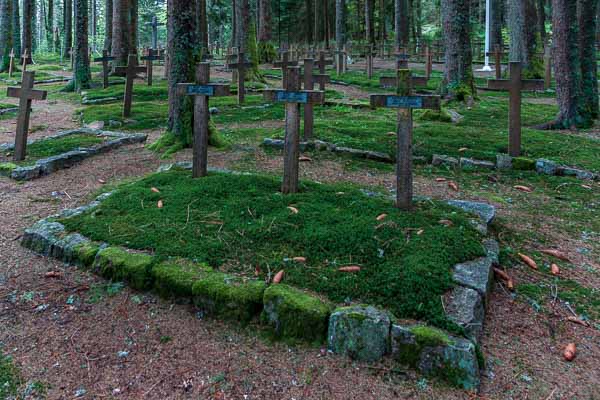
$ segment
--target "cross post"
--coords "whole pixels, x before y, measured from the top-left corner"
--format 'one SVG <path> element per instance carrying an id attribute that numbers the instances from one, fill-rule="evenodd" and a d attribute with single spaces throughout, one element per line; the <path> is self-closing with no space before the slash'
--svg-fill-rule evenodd
<path id="1" fill-rule="evenodd" d="M 70 59 L 71 70 L 75 69 L 74 68 L 74 49 L 72 46 L 68 51 L 68 52 Z"/>
<path id="2" fill-rule="evenodd" d="M 207 174 L 207 165 L 209 134 L 209 122 L 210 118 L 209 107 L 209 98 L 212 97 L 230 96 L 230 86 L 227 84 L 210 84 L 210 63 L 200 63 L 196 68 L 196 84 L 183 83 L 177 84 L 180 95 L 194 96 L 193 137 L 193 166 L 192 173 L 194 178 L 205 177 Z"/>
<path id="3" fill-rule="evenodd" d="M 290 60 L 290 56 L 288 51 L 281 51 L 281 60 L 273 63 L 273 68 L 281 68 L 282 72 L 282 86 L 284 89 L 288 87 L 287 76 L 287 72 L 289 67 L 298 66 L 298 61 Z"/>
<path id="4" fill-rule="evenodd" d="M 123 117 L 127 118 L 131 116 L 131 111 L 133 95 L 134 80 L 137 73 L 142 73 L 146 71 L 146 67 L 140 66 L 137 65 L 137 56 L 134 54 L 129 54 L 128 59 L 128 66 L 119 66 L 115 67 L 115 72 L 119 74 L 126 74 L 126 83 L 125 87 L 124 100 Z"/>
<path id="5" fill-rule="evenodd" d="M 502 73 L 502 65 L 501 63 L 503 55 L 504 54 L 500 45 L 496 44 L 495 46 L 494 44 L 494 51 L 491 53 L 486 53 L 486 56 L 494 56 L 495 64 L 495 79 L 501 79 Z"/>
<path id="6" fill-rule="evenodd" d="M 331 59 L 326 59 L 325 53 L 322 49 L 319 53 L 319 59 L 316 63 L 315 61 L 315 66 L 319 68 L 319 75 L 325 75 L 326 70 L 326 66 L 331 65 L 333 65 L 333 60 Z M 320 86 L 320 90 L 323 91 L 325 90 L 325 81 L 321 81 L 320 83 L 319 81 Z"/>
<path id="7" fill-rule="evenodd" d="M 521 62 L 510 62 L 509 67 L 510 79 L 504 79 L 488 80 L 488 88 L 494 90 L 508 90 L 510 94 L 509 97 L 509 155 L 513 157 L 518 157 L 521 153 L 521 92 L 526 90 L 531 91 L 544 90 L 544 80 L 532 80 L 522 79 L 522 66 Z"/>
<path id="8" fill-rule="evenodd" d="M 411 73 L 409 69 L 404 69 L 397 72 L 397 95 L 370 95 L 370 103 L 372 108 L 383 107 L 398 109 L 397 120 L 397 125 L 396 186 L 396 206 L 401 209 L 408 211 L 412 209 L 413 187 L 412 141 L 413 121 L 412 109 L 429 109 L 440 110 L 440 105 L 441 101 L 440 96 L 433 96 L 413 95 Z"/>
<path id="9" fill-rule="evenodd" d="M 156 16 L 152 16 L 152 18 L 151 22 L 148 22 L 144 25 L 150 26 L 152 29 L 152 42 L 151 44 L 153 49 L 157 49 L 158 45 L 158 27 L 160 26 L 164 26 L 164 23 L 158 23 L 157 17 Z"/>
<path id="10" fill-rule="evenodd" d="M 27 69 L 27 65 L 31 63 L 32 59 L 28 52 L 28 49 L 26 48 L 23 53 L 21 57 L 22 69 L 22 77 L 24 77 L 24 75 Z"/>
<path id="11" fill-rule="evenodd" d="M 21 88 L 11 87 L 7 87 L 7 97 L 19 98 L 19 113 L 17 123 L 15 141 L 15 149 L 13 157 L 15 162 L 21 161 L 25 159 L 26 155 L 27 140 L 32 100 L 45 100 L 47 96 L 47 91 L 37 90 L 33 90 L 35 74 L 35 71 L 25 71 L 23 74 Z"/>
<path id="12" fill-rule="evenodd" d="M 108 88 L 109 84 L 109 66 L 108 62 L 114 60 L 115 58 L 111 56 L 109 56 L 108 51 L 109 50 L 104 49 L 102 55 L 102 57 L 98 58 L 94 58 L 94 62 L 102 62 L 103 87 L 104 89 Z"/>
<path id="13" fill-rule="evenodd" d="M 161 58 L 158 54 L 157 50 L 154 50 L 150 48 L 146 50 L 146 55 L 141 58 L 144 61 L 146 61 L 146 67 L 147 85 L 152 87 L 153 81 L 153 61 L 161 60 Z"/>
<path id="14" fill-rule="evenodd" d="M 380 76 L 380 86 L 383 88 L 394 88 L 398 86 L 398 76 Z M 412 87 L 426 87 L 428 83 L 428 78 L 421 76 L 412 76 L 412 73 L 410 77 Z"/>
<path id="15" fill-rule="evenodd" d="M 299 140 L 300 118 L 300 104 L 322 104 L 324 101 L 324 92 L 311 90 L 300 91 L 300 67 L 290 67 L 288 70 L 288 85 L 286 90 L 270 89 L 263 91 L 264 101 L 273 102 L 281 102 L 285 103 L 286 113 L 285 121 L 286 125 L 285 131 L 284 160 L 284 171 L 282 187 L 283 194 L 295 193 L 298 191 L 299 173 Z"/>
<path id="16" fill-rule="evenodd" d="M 425 59 L 426 64 L 425 69 L 425 77 L 428 79 L 432 78 L 431 77 L 432 70 L 433 64 L 433 55 L 431 51 L 431 48 L 428 44 L 425 48 L 425 55 L 426 61 Z"/>
<path id="17" fill-rule="evenodd" d="M 372 44 L 365 46 L 366 56 L 366 70 L 368 79 L 371 79 L 373 74 L 373 44 Z"/>
<path id="18" fill-rule="evenodd" d="M 12 78 L 13 73 L 14 69 L 14 59 L 15 57 L 14 48 L 12 48 L 9 57 L 9 69 L 8 74 L 9 78 Z"/>
<path id="19" fill-rule="evenodd" d="M 336 72 L 338 75 L 344 73 L 345 73 L 346 60 L 346 52 L 345 47 L 343 48 L 339 48 L 335 51 L 336 59 L 335 66 L 336 64 Z"/>
<path id="20" fill-rule="evenodd" d="M 318 83 L 322 86 L 330 82 L 330 78 L 328 75 L 320 74 L 312 74 L 315 67 L 314 59 L 310 58 L 306 58 L 304 61 L 304 89 L 310 91 L 314 91 L 314 84 Z M 312 103 L 307 103 L 304 107 L 304 139 L 309 140 L 313 138 L 314 124 L 314 116 L 313 109 L 314 107 Z"/>
<path id="21" fill-rule="evenodd" d="M 396 69 L 408 69 L 409 67 L 409 60 L 410 56 L 409 55 L 405 50 L 406 49 L 397 48 L 395 54 L 394 54 L 396 58 Z"/>
<path id="22" fill-rule="evenodd" d="M 545 70 L 544 81 L 544 89 L 548 90 L 551 86 L 552 76 L 552 68 L 551 53 L 551 49 L 549 44 L 547 44 L 544 50 L 544 66 Z"/>
<path id="23" fill-rule="evenodd" d="M 228 67 L 234 70 L 237 70 L 238 96 L 238 103 L 243 105 L 245 97 L 245 85 L 246 69 L 252 67 L 252 63 L 245 61 L 245 54 L 242 52 L 238 52 L 237 57 L 237 63 L 229 63 Z"/>

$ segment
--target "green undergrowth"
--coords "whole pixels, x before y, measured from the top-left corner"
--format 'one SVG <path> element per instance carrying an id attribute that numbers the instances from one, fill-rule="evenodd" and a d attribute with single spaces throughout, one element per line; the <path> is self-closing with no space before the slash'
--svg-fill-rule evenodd
<path id="1" fill-rule="evenodd" d="M 322 294 L 334 302 L 362 301 L 386 307 L 400 317 L 423 319 L 441 327 L 452 327 L 445 319 L 440 297 L 452 286 L 450 269 L 454 264 L 481 256 L 483 252 L 479 236 L 471 226 L 466 215 L 448 206 L 435 202 L 417 203 L 415 212 L 407 213 L 394 208 L 391 201 L 382 197 L 368 197 L 355 187 L 346 185 L 324 185 L 303 181 L 300 193 L 286 196 L 281 195 L 279 180 L 270 177 L 214 173 L 201 180 L 192 180 L 190 171 L 173 171 L 149 176 L 137 182 L 123 185 L 97 209 L 91 213 L 62 221 L 69 230 L 79 232 L 92 239 L 132 249 L 150 251 L 160 259 L 182 257 L 206 264 L 216 270 L 237 276 L 254 277 L 256 271 L 261 279 L 285 269 L 285 283 Z M 361 265 L 360 273 L 342 273 L 337 268 L 349 265 Z M 438 222 L 445 219 L 453 220 L 453 227 L 448 227 Z M 307 263 L 294 262 L 293 257 L 306 257 Z M 375 217 L 384 213 L 389 216 L 383 221 L 377 221 Z M 165 204 L 161 209 L 156 206 L 159 199 Z M 156 187 L 161 193 L 150 191 Z"/>
<path id="2" fill-rule="evenodd" d="M 9 399 L 12 397 L 16 397 L 19 388 L 22 383 L 20 375 L 11 358 L 0 353 L 0 399 Z"/>
<path id="3" fill-rule="evenodd" d="M 41 139 L 32 143 L 27 146 L 27 155 L 25 160 L 17 163 L 19 165 L 25 165 L 30 164 L 39 159 L 45 158 L 57 155 L 80 148 L 85 148 L 97 145 L 105 141 L 106 139 L 100 136 L 84 134 L 74 134 L 54 139 L 54 138 Z M 10 160 L 14 152 L 10 151 L 0 155 L 0 162 L 3 156 Z"/>

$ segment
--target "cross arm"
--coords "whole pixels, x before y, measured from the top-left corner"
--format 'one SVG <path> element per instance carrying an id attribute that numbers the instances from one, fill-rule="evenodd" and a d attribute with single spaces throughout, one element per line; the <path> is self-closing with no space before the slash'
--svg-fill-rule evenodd
<path id="1" fill-rule="evenodd" d="M 93 61 L 96 62 L 111 61 L 115 60 L 115 57 L 111 56 L 107 56 L 107 57 L 94 58 Z"/>
<path id="2" fill-rule="evenodd" d="M 544 84 L 544 80 L 531 79 L 529 80 L 522 80 L 521 83 L 520 90 L 525 91 L 540 91 L 545 89 Z M 497 90 L 510 90 L 511 86 L 511 81 L 506 79 L 489 79 L 488 82 L 488 89 Z"/>
<path id="3" fill-rule="evenodd" d="M 234 63 L 228 63 L 227 66 L 230 69 L 238 69 L 241 64 L 244 67 L 251 67 L 254 65 L 250 62 L 244 62 L 242 63 L 236 62 Z"/>
<path id="4" fill-rule="evenodd" d="M 313 77 L 314 82 L 321 84 L 322 83 L 327 84 L 331 82 L 331 78 L 329 75 L 325 74 L 314 74 Z"/>
<path id="5" fill-rule="evenodd" d="M 177 86 L 177 90 L 180 95 L 201 95 L 213 97 L 221 97 L 230 95 L 230 85 L 226 84 L 207 84 L 201 85 L 189 83 L 179 83 Z"/>
<path id="6" fill-rule="evenodd" d="M 45 100 L 47 97 L 47 91 L 37 90 L 31 90 L 27 92 L 28 94 L 28 98 L 32 100 Z M 22 94 L 22 90 L 21 88 L 13 87 L 8 87 L 7 90 L 7 96 L 9 97 L 20 98 Z"/>
<path id="7" fill-rule="evenodd" d="M 298 66 L 298 61 L 277 61 L 273 63 L 273 65 L 275 68 L 279 68 L 293 66 Z"/>
<path id="8" fill-rule="evenodd" d="M 130 67 L 126 66 L 118 66 L 116 67 L 115 68 L 115 72 L 121 74 L 125 73 L 126 75 L 128 72 Z M 146 67 L 144 66 L 137 66 L 133 68 L 133 71 L 136 73 L 141 73 L 146 72 Z"/>
<path id="9" fill-rule="evenodd" d="M 165 57 L 158 55 L 149 55 L 151 56 L 146 55 L 141 57 L 141 60 L 146 61 L 158 61 L 163 59 Z"/>
<path id="10" fill-rule="evenodd" d="M 380 85 L 385 88 L 392 88 L 397 86 L 397 76 L 381 76 L 380 79 Z M 413 86 L 427 86 L 428 82 L 427 77 L 416 76 L 412 76 L 411 81 Z"/>
<path id="11" fill-rule="evenodd" d="M 425 109 L 430 109 L 439 110 L 441 107 L 441 97 L 434 95 L 403 96 L 391 95 L 380 95 L 376 94 L 374 95 L 370 95 L 370 104 L 372 108 L 384 107 L 389 108 Z"/>
<path id="12" fill-rule="evenodd" d="M 325 99 L 325 95 L 323 91 L 312 90 L 296 91 L 289 91 L 277 89 L 267 89 L 263 91 L 263 96 L 265 101 L 274 102 L 299 103 L 302 104 L 323 104 Z"/>

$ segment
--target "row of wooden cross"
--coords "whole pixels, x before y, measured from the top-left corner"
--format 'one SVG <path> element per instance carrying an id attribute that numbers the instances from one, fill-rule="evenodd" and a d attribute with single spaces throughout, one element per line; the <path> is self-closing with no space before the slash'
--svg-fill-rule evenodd
<path id="1" fill-rule="evenodd" d="M 26 48 L 20 58 L 21 59 L 22 75 L 26 72 L 27 65 L 32 63 L 33 59 Z M 9 55 L 9 61 L 8 78 L 12 78 L 14 72 L 15 66 L 15 58 L 16 56 L 13 48 Z"/>

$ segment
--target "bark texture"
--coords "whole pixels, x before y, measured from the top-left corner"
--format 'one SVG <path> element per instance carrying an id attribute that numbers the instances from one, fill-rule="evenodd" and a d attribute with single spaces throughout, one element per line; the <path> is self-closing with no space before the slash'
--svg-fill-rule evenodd
<path id="1" fill-rule="evenodd" d="M 8 71 L 10 59 L 9 55 L 13 46 L 12 8 L 12 0 L 0 0 L 0 72 Z"/>
<path id="2" fill-rule="evenodd" d="M 73 80 L 74 90 L 79 91 L 90 88 L 91 80 L 90 65 L 88 45 L 88 0 L 75 0 L 74 6 L 75 16 L 75 59 Z"/>
<path id="3" fill-rule="evenodd" d="M 22 37 L 21 41 L 22 47 L 21 56 L 27 48 L 27 50 L 30 55 L 31 55 L 33 47 L 32 36 L 33 32 L 32 31 L 33 26 L 32 22 L 34 17 L 34 5 L 33 0 L 23 0 L 22 27 Z"/>
<path id="4" fill-rule="evenodd" d="M 272 37 L 271 22 L 271 15 L 270 0 L 259 0 L 259 13 L 260 17 L 258 37 L 259 42 L 267 42 L 271 41 Z"/>
<path id="5" fill-rule="evenodd" d="M 395 0 L 395 27 L 396 33 L 395 44 L 396 48 L 408 48 L 410 34 L 409 23 L 409 11 L 408 0 Z"/>
<path id="6" fill-rule="evenodd" d="M 522 64 L 524 78 L 543 78 L 543 66 L 542 59 L 538 52 L 542 52 L 538 47 L 539 40 L 536 37 L 537 23 L 536 8 L 534 0 L 509 0 L 508 15 L 508 24 L 510 35 L 510 50 L 509 55 L 510 61 L 520 61 Z"/>
<path id="7" fill-rule="evenodd" d="M 12 17 L 13 47 L 16 55 L 21 54 L 21 40 L 20 17 L 20 0 L 12 0 Z"/>
<path id="8" fill-rule="evenodd" d="M 579 0 L 578 5 L 578 14 L 579 36 L 578 42 L 581 67 L 581 84 L 580 113 L 587 120 L 585 124 L 590 124 L 592 119 L 597 119 L 599 115 L 598 98 L 597 64 L 596 57 L 596 52 L 594 40 L 597 27 L 597 13 L 599 0 Z"/>
<path id="9" fill-rule="evenodd" d="M 73 21 L 72 17 L 73 13 L 73 0 L 64 0 L 64 38 L 65 54 L 68 56 L 67 52 L 73 47 Z"/>
<path id="10" fill-rule="evenodd" d="M 475 93 L 472 66 L 472 56 L 470 34 L 470 0 L 442 0 L 441 5 L 443 36 L 445 48 L 445 56 L 444 77 L 441 90 L 442 94 L 455 98 L 459 100 L 463 100 Z"/>
<path id="11" fill-rule="evenodd" d="M 112 44 L 113 22 L 113 0 L 106 0 L 105 5 L 105 38 L 104 47 L 110 55 L 112 51 Z"/>
<path id="12" fill-rule="evenodd" d="M 130 49 L 130 0 L 113 0 L 113 23 L 112 46 L 112 54 L 115 58 L 113 65 L 116 66 L 122 66 L 127 65 L 127 61 Z"/>
<path id="13" fill-rule="evenodd" d="M 346 42 L 345 16 L 346 11 L 346 7 L 345 0 L 336 0 L 336 12 L 335 16 L 336 36 L 336 46 L 340 51 Z"/>

